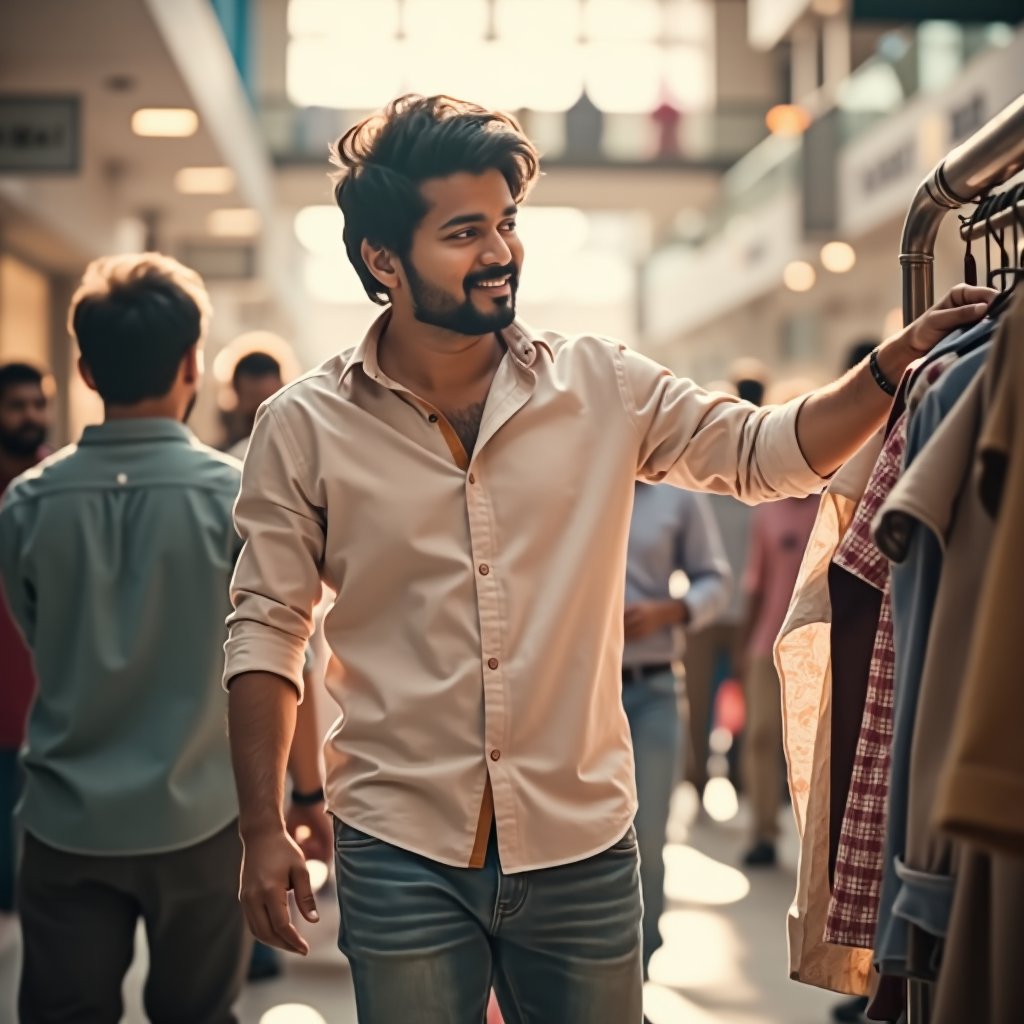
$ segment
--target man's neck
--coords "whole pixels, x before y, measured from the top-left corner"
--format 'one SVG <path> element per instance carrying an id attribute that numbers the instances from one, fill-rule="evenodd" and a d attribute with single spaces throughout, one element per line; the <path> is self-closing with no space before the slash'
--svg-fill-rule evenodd
<path id="1" fill-rule="evenodd" d="M 378 347 L 378 361 L 383 371 L 391 378 L 413 389 L 427 394 L 456 393 L 473 390 L 491 379 L 505 351 L 504 344 L 496 331 L 477 336 L 462 335 L 426 324 L 411 318 L 406 319 L 394 311 L 385 328 Z"/>
<path id="2" fill-rule="evenodd" d="M 170 402 L 165 398 L 149 399 L 129 405 L 105 405 L 104 416 L 104 421 L 109 422 L 132 419 L 171 419 L 181 423 L 183 418 L 183 411 L 180 407 L 180 403 Z"/>

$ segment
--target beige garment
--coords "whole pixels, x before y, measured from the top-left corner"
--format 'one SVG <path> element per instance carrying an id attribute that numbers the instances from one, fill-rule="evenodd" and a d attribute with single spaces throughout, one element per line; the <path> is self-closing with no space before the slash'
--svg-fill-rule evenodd
<path id="1" fill-rule="evenodd" d="M 964 595 L 964 600 L 978 601 L 977 627 L 970 639 L 970 651 L 961 708 L 934 809 L 935 824 L 958 838 L 967 839 L 984 848 L 1024 857 L 1024 746 L 1020 726 L 1024 718 L 1024 686 L 1020 640 L 1024 615 L 1024 525 L 1024 289 L 1018 289 L 1010 309 L 1006 312 L 983 374 L 987 400 L 986 417 L 978 443 L 979 491 L 989 513 L 997 519 L 981 595 Z"/>
<path id="2" fill-rule="evenodd" d="M 775 661 L 780 677 L 783 714 L 783 745 L 787 759 L 788 780 L 801 846 L 796 893 L 788 918 L 790 976 L 799 982 L 851 994 L 868 994 L 872 950 L 829 945 L 823 939 L 830 895 L 828 878 L 831 732 L 830 604 L 827 571 L 837 547 L 850 524 L 884 440 L 884 431 L 879 431 L 834 477 L 822 498 L 815 526 L 804 557 L 787 618 L 775 647 Z"/>
<path id="3" fill-rule="evenodd" d="M 737 494 L 751 501 L 808 493 L 823 485 L 800 453 L 795 427 L 800 405 L 761 409 L 701 389 L 626 347 L 588 336 L 569 339 L 515 325 L 503 332 L 507 350 L 492 383 L 474 453 L 469 458 L 442 414 L 384 375 L 376 355 L 386 313 L 358 346 L 283 389 L 261 408 L 245 464 L 235 519 L 245 542 L 234 577 L 225 679 L 253 670 L 276 672 L 301 690 L 302 654 L 322 580 L 339 595 L 324 619 L 327 640 L 346 672 L 332 692 L 343 712 L 326 744 L 328 806 L 336 816 L 382 840 L 453 866 L 480 865 L 494 814 L 503 869 L 516 873 L 580 860 L 609 847 L 630 825 L 636 808 L 632 750 L 621 700 L 625 558 L 635 479 Z"/>
<path id="4" fill-rule="evenodd" d="M 778 813 L 781 802 L 782 776 L 782 731 L 779 678 L 771 656 L 755 654 L 751 659 L 746 682 L 746 722 L 744 727 L 742 748 L 744 786 L 753 809 L 753 837 L 755 841 L 775 842 L 778 832 Z"/>

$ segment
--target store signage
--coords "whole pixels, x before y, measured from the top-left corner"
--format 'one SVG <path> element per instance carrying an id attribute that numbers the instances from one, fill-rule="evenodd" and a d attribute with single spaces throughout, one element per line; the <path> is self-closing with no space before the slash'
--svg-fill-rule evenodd
<path id="1" fill-rule="evenodd" d="M 883 154 L 873 163 L 861 171 L 861 188 L 864 195 L 868 196 L 903 178 L 909 173 L 916 174 L 918 165 L 916 140 L 911 140 L 899 143 L 895 149 Z"/>
<path id="2" fill-rule="evenodd" d="M 80 130 L 80 105 L 78 97 L 49 97 L 10 95 L 0 95 L 0 173 L 63 172 L 76 172 L 79 168 Z"/>

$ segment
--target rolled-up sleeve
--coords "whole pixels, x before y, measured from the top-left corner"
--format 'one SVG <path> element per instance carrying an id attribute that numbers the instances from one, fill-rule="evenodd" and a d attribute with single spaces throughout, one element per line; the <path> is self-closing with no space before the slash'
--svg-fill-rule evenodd
<path id="1" fill-rule="evenodd" d="M 225 687 L 236 675 L 251 671 L 267 671 L 281 676 L 295 685 L 301 699 L 303 691 L 303 671 L 309 639 L 313 630 L 313 610 L 322 593 L 321 576 L 325 539 L 324 510 L 313 502 L 305 461 L 289 433 L 287 423 L 272 404 L 262 408 L 256 422 L 244 466 L 240 493 L 235 506 L 235 524 L 243 542 L 231 585 L 232 614 L 228 618 L 228 638 L 225 645 Z"/>
<path id="2" fill-rule="evenodd" d="M 663 482 L 688 489 L 734 495 L 749 504 L 786 497 L 800 497 L 819 491 L 827 482 L 810 467 L 799 446 L 795 425 L 806 396 L 783 405 L 760 408 L 725 394 L 708 392 L 688 380 L 675 377 L 670 371 L 638 353 L 619 346 L 619 373 L 627 408 L 640 435 L 637 477 L 648 482 Z"/>

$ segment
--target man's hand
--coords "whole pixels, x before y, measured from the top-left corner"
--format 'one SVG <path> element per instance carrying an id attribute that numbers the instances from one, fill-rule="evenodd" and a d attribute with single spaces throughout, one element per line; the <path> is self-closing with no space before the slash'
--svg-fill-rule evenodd
<path id="1" fill-rule="evenodd" d="M 686 606 L 683 602 L 669 599 L 660 601 L 642 601 L 629 604 L 625 607 L 624 624 L 626 642 L 642 639 L 669 625 L 685 625 L 689 618 Z"/>
<path id="2" fill-rule="evenodd" d="M 323 804 L 319 803 L 313 806 L 302 806 L 292 803 L 286 816 L 286 830 L 299 847 L 306 860 L 317 860 L 330 864 L 333 857 L 333 831 L 330 819 L 324 810 Z"/>
<path id="3" fill-rule="evenodd" d="M 239 897 L 251 932 L 262 943 L 287 951 L 307 955 L 310 947 L 294 926 L 289 914 L 288 891 L 294 891 L 297 905 L 304 918 L 315 924 L 319 919 L 304 856 L 298 846 L 284 830 L 271 830 L 252 835 L 243 835 L 243 859 Z"/>
<path id="4" fill-rule="evenodd" d="M 882 346 L 879 352 L 879 365 L 890 381 L 896 384 L 910 363 L 928 352 L 958 327 L 965 327 L 981 319 L 997 294 L 996 290 L 987 287 L 958 284 L 951 289 L 936 303 Z"/>

